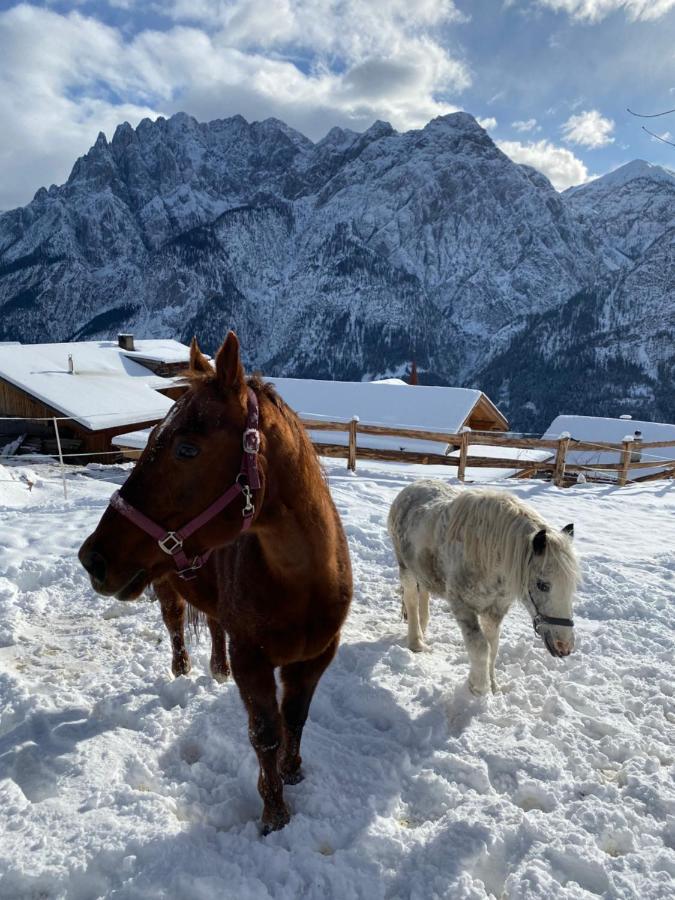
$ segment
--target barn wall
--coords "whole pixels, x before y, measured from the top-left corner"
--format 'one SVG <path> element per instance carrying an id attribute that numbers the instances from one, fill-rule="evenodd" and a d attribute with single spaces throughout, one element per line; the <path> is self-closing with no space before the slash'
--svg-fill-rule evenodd
<path id="1" fill-rule="evenodd" d="M 113 450 L 119 452 L 111 444 L 112 437 L 129 431 L 153 426 L 159 419 L 131 424 L 127 423 L 111 428 L 98 431 L 92 431 L 75 422 L 58 422 L 59 433 L 62 438 L 77 438 L 83 441 L 81 452 L 86 453 L 106 453 Z M 62 417 L 63 413 L 34 398 L 29 394 L 0 378 L 0 417 L 13 416 L 28 418 L 33 417 Z M 0 419 L 0 435 L 14 436 L 23 434 L 39 436 L 45 438 L 55 438 L 53 422 L 4 421 Z M 112 461 L 114 456 L 101 457 L 100 461 Z"/>

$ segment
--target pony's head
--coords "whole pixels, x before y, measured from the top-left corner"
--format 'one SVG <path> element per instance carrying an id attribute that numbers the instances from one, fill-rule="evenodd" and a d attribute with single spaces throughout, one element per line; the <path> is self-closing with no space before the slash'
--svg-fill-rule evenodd
<path id="1" fill-rule="evenodd" d="M 573 525 L 569 524 L 559 532 L 543 528 L 530 537 L 531 548 L 528 558 L 526 591 L 523 600 L 532 615 L 535 631 L 543 640 L 551 655 L 558 657 L 570 655 L 574 647 L 573 612 L 573 598 L 579 579 L 579 566 L 573 546 Z"/>
<path id="2" fill-rule="evenodd" d="M 251 491 L 248 485 L 239 481 L 244 453 L 242 439 L 249 420 L 249 395 L 236 336 L 231 331 L 216 356 L 215 369 L 193 340 L 190 350 L 189 389 L 173 406 L 163 421 L 153 429 L 145 449 L 121 490 L 103 515 L 95 531 L 86 539 L 79 552 L 80 561 L 90 575 L 92 585 L 97 592 L 124 600 L 137 598 L 148 584 L 177 568 L 175 557 L 193 562 L 215 548 L 233 541 L 242 531 L 242 514 L 248 511 L 251 523 L 257 515 L 263 491 Z M 234 485 L 233 496 L 224 508 L 204 522 L 188 537 L 179 530 L 196 519 Z M 160 528 L 159 536 L 144 528 L 143 520 Z M 177 539 L 161 540 L 162 532 L 179 535 Z M 176 551 L 176 541 L 183 539 L 180 549 Z"/>

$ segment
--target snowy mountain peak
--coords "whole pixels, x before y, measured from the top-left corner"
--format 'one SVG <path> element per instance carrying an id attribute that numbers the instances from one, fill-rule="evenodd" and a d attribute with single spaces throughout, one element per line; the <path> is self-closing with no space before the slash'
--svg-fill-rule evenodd
<path id="1" fill-rule="evenodd" d="M 588 183 L 570 188 L 564 193 L 568 196 L 588 194 L 592 192 L 600 192 L 611 191 L 639 180 L 645 180 L 675 187 L 675 172 L 641 159 L 636 159 Z"/>
<path id="2" fill-rule="evenodd" d="M 467 385 L 483 377 L 483 366 L 515 341 L 534 316 L 553 317 L 579 296 L 601 323 L 624 314 L 600 309 L 622 295 L 611 293 L 629 268 L 647 259 L 649 267 L 631 276 L 645 302 L 630 309 L 637 337 L 662 332 L 641 318 L 653 302 L 661 318 L 672 270 L 664 237 L 674 225 L 675 176 L 641 160 L 577 190 L 558 195 L 544 176 L 507 158 L 471 114 L 459 112 L 439 117 L 420 129 L 399 133 L 380 120 L 361 134 L 337 127 L 316 143 L 274 117 L 250 124 L 241 115 L 202 123 L 186 114 L 118 126 L 110 143 L 100 134 L 90 151 L 76 162 L 67 184 L 40 191 L 28 206 L 0 216 L 0 339 L 32 341 L 109 337 L 121 329 L 143 335 L 188 338 L 199 333 L 207 350 L 214 350 L 229 326 L 239 330 L 250 364 L 269 373 L 352 380 L 405 367 L 413 356 L 430 381 Z M 521 382 L 534 385 L 522 408 L 547 402 L 545 377 L 529 382 L 521 372 Z M 515 382 L 496 367 L 494 398 L 515 398 Z M 671 351 L 653 343 L 644 358 L 667 365 Z M 533 345 L 553 348 L 558 338 L 547 335 Z M 524 355 L 534 367 L 530 346 Z"/>

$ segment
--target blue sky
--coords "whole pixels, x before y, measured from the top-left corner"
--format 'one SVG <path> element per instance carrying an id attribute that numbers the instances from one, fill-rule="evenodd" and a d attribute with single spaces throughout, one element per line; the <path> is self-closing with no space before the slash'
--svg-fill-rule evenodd
<path id="1" fill-rule="evenodd" d="M 420 127 L 435 116 L 463 108 L 475 115 L 507 154 L 541 169 L 560 190 L 640 157 L 675 169 L 675 149 L 644 134 L 642 123 L 675 142 L 675 115 L 643 122 L 626 112 L 626 106 L 647 113 L 675 107 L 675 0 L 353 0 L 94 0 L 17 3 L 0 1 L 0 210 L 26 203 L 40 186 L 64 182 L 76 157 L 87 151 L 101 129 L 110 137 L 117 123 L 185 111 L 205 120 L 242 113 L 249 121 L 275 115 L 317 140 L 335 124 L 361 131 L 380 117 L 399 130 Z"/>

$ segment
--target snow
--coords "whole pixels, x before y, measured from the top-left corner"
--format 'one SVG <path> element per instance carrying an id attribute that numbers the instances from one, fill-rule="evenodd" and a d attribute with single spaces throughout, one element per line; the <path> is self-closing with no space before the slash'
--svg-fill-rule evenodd
<path id="1" fill-rule="evenodd" d="M 570 415 L 560 415 L 553 421 L 543 436 L 546 439 L 557 439 L 564 436 L 570 436 L 576 440 L 587 442 L 621 443 L 625 440 L 633 440 L 635 431 L 641 431 L 643 443 L 671 440 L 675 442 L 675 424 L 659 423 L 621 418 L 610 418 Z M 600 474 L 609 479 L 615 479 L 617 475 L 616 471 L 602 472 L 602 465 L 621 462 L 621 452 L 604 451 L 600 450 L 578 451 L 570 449 L 566 455 L 567 464 L 588 466 L 592 470 L 596 465 L 598 469 L 593 474 Z M 675 465 L 675 444 L 671 447 L 654 448 L 640 451 L 640 462 L 672 461 Z M 663 470 L 656 464 L 653 468 L 628 468 L 628 478 L 641 478 Z"/>
<path id="2" fill-rule="evenodd" d="M 467 659 L 457 628 L 439 600 L 432 604 L 429 653 L 414 655 L 406 649 L 394 560 L 384 526 L 390 502 L 402 487 L 426 468 L 361 463 L 356 476 L 327 461 L 329 483 L 348 535 L 355 575 L 355 596 L 338 655 L 319 685 L 304 737 L 305 781 L 285 792 L 294 817 L 284 830 L 262 839 L 257 824 L 261 807 L 255 784 L 258 771 L 237 689 L 208 677 L 208 642 L 192 643 L 192 675 L 172 680 L 168 639 L 156 603 L 123 603 L 94 596 L 75 553 L 130 468 L 93 466 L 68 474 L 69 500 L 64 501 L 56 467 L 45 466 L 21 505 L 0 479 L 0 898 L 57 900 L 185 898 L 250 900 L 312 898 L 559 898 L 616 897 L 649 900 L 671 897 L 675 870 L 675 792 L 673 786 L 674 656 L 671 606 L 675 584 L 675 485 L 673 481 L 620 488 L 586 484 L 563 491 L 539 482 L 495 482 L 536 506 L 555 527 L 574 520 L 584 576 L 576 607 L 578 650 L 566 661 L 548 656 L 523 610 L 514 609 L 506 619 L 499 663 L 504 693 L 477 699 L 466 690 Z"/>
<path id="3" fill-rule="evenodd" d="M 0 345 L 0 377 L 30 394 L 67 417 L 94 431 L 163 418 L 173 401 L 158 392 L 159 388 L 169 388 L 177 379 L 159 377 L 135 360 L 131 351 L 122 351 L 114 341 L 89 341 L 72 343 Z M 144 358 L 155 361 L 189 363 L 189 348 L 173 340 L 138 340 L 135 345 Z M 73 357 L 74 373 L 69 373 L 69 355 Z"/>

